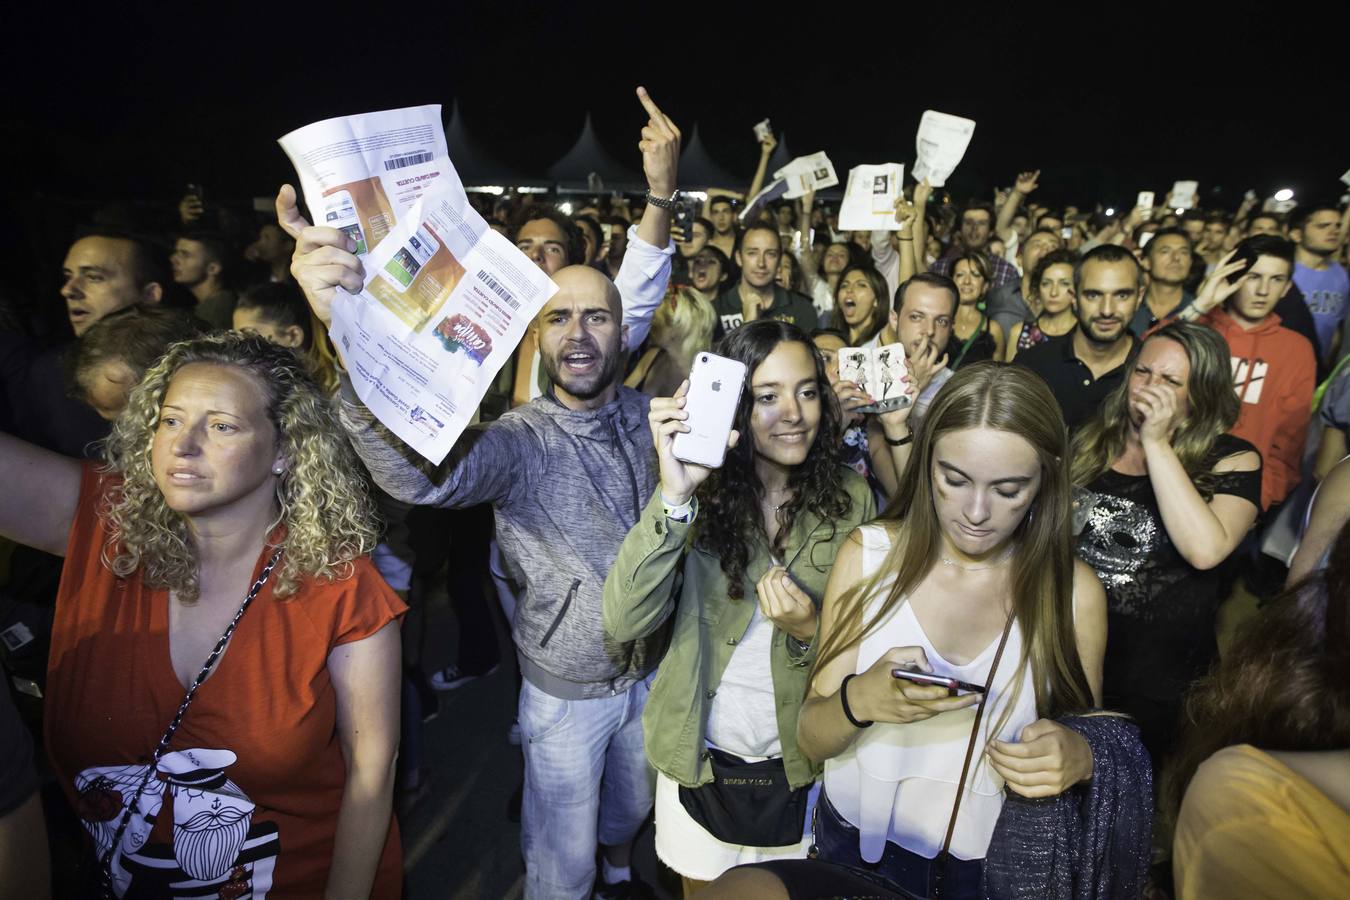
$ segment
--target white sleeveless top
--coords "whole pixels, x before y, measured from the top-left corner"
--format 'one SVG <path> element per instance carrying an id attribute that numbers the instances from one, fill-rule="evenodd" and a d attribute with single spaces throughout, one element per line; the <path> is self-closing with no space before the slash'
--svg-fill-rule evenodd
<path id="1" fill-rule="evenodd" d="M 860 855 L 870 863 L 880 859 L 887 839 L 923 857 L 934 858 L 942 848 L 974 719 L 974 706 L 905 725 L 878 723 L 862 731 L 849 749 L 825 763 L 823 782 L 827 796 L 841 816 L 860 830 Z M 993 769 L 983 751 L 993 736 L 1002 741 L 1016 741 L 1022 729 L 1036 720 L 1035 694 L 1029 664 L 1014 691 L 1013 679 L 1023 650 L 1020 624 L 1014 621 L 987 701 L 950 849 L 954 857 L 967 860 L 984 858 L 1003 803 L 1004 779 Z M 998 636 L 967 665 L 955 665 L 938 654 L 906 601 L 871 635 L 859 644 L 856 672 L 865 672 L 891 647 L 921 646 L 934 672 L 984 685 L 998 646 Z M 891 547 L 884 526 L 873 525 L 860 528 L 863 544 L 862 565 L 864 576 L 875 574 Z M 893 576 L 868 603 L 867 616 L 876 614 Z M 989 733 L 1013 701 L 1012 711 L 995 737 Z"/>

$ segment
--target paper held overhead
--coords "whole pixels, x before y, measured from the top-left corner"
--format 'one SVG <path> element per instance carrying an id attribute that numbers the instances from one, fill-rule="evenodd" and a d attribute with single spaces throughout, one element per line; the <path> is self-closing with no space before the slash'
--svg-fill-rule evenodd
<path id="1" fill-rule="evenodd" d="M 296 167 L 308 206 L 318 222 L 345 231 L 362 259 L 367 278 L 358 294 L 335 290 L 330 334 L 358 396 L 380 422 L 420 455 L 438 464 L 459 438 L 501 367 L 511 356 L 532 319 L 558 288 L 527 256 L 489 226 L 472 207 L 447 154 L 439 107 L 429 106 L 326 120 L 287 134 L 280 143 Z"/>
<path id="2" fill-rule="evenodd" d="M 916 160 L 911 173 L 916 181 L 927 180 L 934 187 L 942 187 L 962 160 L 972 138 L 976 122 L 972 120 L 928 109 L 923 115 L 916 137 Z"/>
<path id="3" fill-rule="evenodd" d="M 1175 181 L 1169 196 L 1168 208 L 1175 209 L 1190 209 L 1196 206 L 1198 187 L 1198 181 Z"/>
<path id="4" fill-rule="evenodd" d="M 809 156 L 796 158 L 773 174 L 776 181 L 780 179 L 786 182 L 787 188 L 784 199 L 794 199 L 802 196 L 809 191 L 817 191 L 834 186 L 839 183 L 834 167 L 824 151 Z"/>
<path id="5" fill-rule="evenodd" d="M 355 243 L 357 256 L 363 256 L 375 248 L 412 206 L 432 182 L 444 176 L 460 182 L 449 163 L 439 104 L 328 119 L 302 127 L 278 139 L 296 169 L 303 195 L 316 225 L 326 225 L 344 231 Z"/>
<path id="6" fill-rule="evenodd" d="M 899 226 L 895 218 L 895 205 L 900 196 L 903 182 L 904 168 L 902 164 L 889 163 L 877 165 L 861 165 L 850 170 L 843 200 L 840 208 L 838 226 L 840 230 L 853 231 L 898 230 Z"/>
<path id="7" fill-rule="evenodd" d="M 739 220 L 744 226 L 757 220 L 761 209 L 768 204 L 784 197 L 788 188 L 787 180 L 777 179 L 765 187 L 758 193 L 752 197 L 738 215 Z"/>

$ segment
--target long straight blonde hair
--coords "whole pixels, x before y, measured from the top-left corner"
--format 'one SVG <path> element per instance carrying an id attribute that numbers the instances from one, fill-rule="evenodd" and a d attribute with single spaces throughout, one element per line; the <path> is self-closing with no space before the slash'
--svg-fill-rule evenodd
<path id="1" fill-rule="evenodd" d="M 915 435 L 914 447 L 895 499 L 882 516 L 899 534 L 879 570 L 840 596 L 837 626 L 822 644 L 813 675 L 883 625 L 938 562 L 942 534 L 934 500 L 934 446 L 944 434 L 984 426 L 1022 437 L 1034 448 L 1041 466 L 1041 487 L 1011 539 L 1012 612 L 1023 633 L 1023 648 L 1015 684 L 1027 664 L 1031 666 L 1038 716 L 1049 718 L 1093 707 L 1093 698 L 1075 641 L 1073 606 L 1073 567 L 1066 427 L 1058 405 L 1043 380 L 1025 368 L 994 362 L 979 362 L 956 372 L 938 394 Z M 868 616 L 867 607 L 893 575 L 894 580 L 875 614 Z"/>

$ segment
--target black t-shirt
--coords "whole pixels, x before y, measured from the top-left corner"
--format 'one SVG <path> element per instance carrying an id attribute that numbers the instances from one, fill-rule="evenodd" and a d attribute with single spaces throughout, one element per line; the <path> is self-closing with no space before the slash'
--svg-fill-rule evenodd
<path id="1" fill-rule="evenodd" d="M 819 316 L 810 298 L 804 295 L 775 285 L 773 291 L 773 301 L 769 309 L 762 312 L 759 318 L 784 320 L 790 322 L 809 334 L 817 327 Z M 744 319 L 742 303 L 738 285 L 733 285 L 717 297 L 715 307 L 719 320 L 715 336 L 719 337 L 742 324 Z"/>
<path id="2" fill-rule="evenodd" d="M 1090 418 L 1104 401 L 1125 379 L 1140 343 L 1131 335 L 1132 347 L 1123 364 L 1095 379 L 1089 367 L 1075 356 L 1073 343 L 1076 328 L 1064 335 L 1052 337 L 1046 341 L 1017 354 L 1014 362 L 1032 370 L 1046 381 L 1060 406 L 1069 429 L 1077 427 Z"/>
<path id="3" fill-rule="evenodd" d="M 32 741 L 13 704 L 7 685 L 0 684 L 0 816 L 6 815 L 24 803 L 38 789 L 32 761 Z"/>
<path id="4" fill-rule="evenodd" d="M 997 347 L 989 326 L 990 319 L 982 318 L 980 330 L 966 339 L 958 338 L 953 330 L 946 351 L 950 366 L 953 371 L 976 362 L 993 359 Z M 970 340 L 969 347 L 965 345 Z"/>
<path id="5" fill-rule="evenodd" d="M 1077 554 L 1095 570 L 1107 592 L 1109 620 L 1104 679 L 1106 706 L 1136 715 L 1143 729 L 1145 744 L 1156 753 L 1160 741 L 1168 743 L 1182 695 L 1193 680 L 1205 673 L 1215 654 L 1215 620 L 1224 578 L 1217 570 L 1202 571 L 1191 566 L 1181 555 L 1166 532 L 1150 478 L 1109 471 L 1087 486 L 1094 495 L 1086 525 L 1077 540 Z M 1237 496 L 1259 507 L 1261 474 L 1259 470 L 1225 472 L 1214 476 L 1213 493 Z M 1249 442 L 1225 434 L 1217 439 L 1204 467 L 1211 470 L 1220 459 L 1255 449 Z"/>

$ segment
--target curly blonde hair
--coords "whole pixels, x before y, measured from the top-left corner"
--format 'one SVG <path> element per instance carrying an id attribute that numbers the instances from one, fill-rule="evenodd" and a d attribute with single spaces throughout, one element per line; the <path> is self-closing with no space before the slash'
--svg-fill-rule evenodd
<path id="1" fill-rule="evenodd" d="M 381 530 L 364 471 L 341 432 L 332 406 L 303 363 L 292 351 L 257 336 L 234 332 L 222 332 L 171 345 L 163 358 L 145 373 L 104 444 L 105 470 L 124 479 L 106 497 L 100 513 L 110 525 L 110 536 L 102 554 L 105 563 L 121 578 L 140 570 L 147 586 L 175 591 L 181 600 L 192 602 L 199 596 L 197 557 L 183 516 L 169 508 L 152 473 L 151 448 L 164 396 L 174 375 L 185 365 L 200 363 L 235 367 L 249 373 L 264 392 L 268 416 L 276 429 L 278 449 L 289 463 L 277 483 L 278 516 L 274 526 L 285 524 L 282 559 L 273 580 L 276 597 L 291 596 L 304 578 L 341 579 L 351 575 L 353 561 L 373 550 Z"/>

